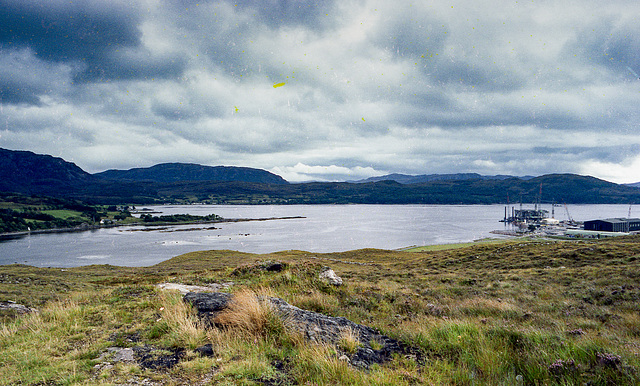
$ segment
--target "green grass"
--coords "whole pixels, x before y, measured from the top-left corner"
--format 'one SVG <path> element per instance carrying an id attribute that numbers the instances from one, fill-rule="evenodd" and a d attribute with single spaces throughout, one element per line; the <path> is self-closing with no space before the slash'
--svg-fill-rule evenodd
<path id="1" fill-rule="evenodd" d="M 407 252 L 414 252 L 437 251 L 444 250 L 461 248 L 479 244 L 482 243 L 502 243 L 507 242 L 507 240 L 501 239 L 484 239 L 472 242 L 462 243 L 441 244 L 421 246 L 411 247 L 401 250 Z"/>
<path id="2" fill-rule="evenodd" d="M 640 236 L 596 241 L 519 241 L 475 243 L 454 248 L 413 252 L 368 249 L 324 254 L 293 251 L 259 255 L 228 251 L 205 251 L 186 254 L 150 267 L 133 268 L 94 266 L 65 269 L 45 269 L 20 265 L 0 266 L 0 300 L 10 300 L 41 309 L 40 313 L 23 316 L 6 313 L 0 316 L 0 384 L 44 385 L 119 384 L 147 379 L 168 384 L 394 384 L 485 384 L 558 384 L 631 385 L 640 383 Z M 227 318 L 227 329 L 206 329 L 178 294 L 158 292 L 153 285 L 167 281 L 204 285 L 234 281 L 233 292 L 275 295 L 301 308 L 344 317 L 375 328 L 420 350 L 421 358 L 399 356 L 387 363 L 362 371 L 338 359 L 338 352 L 354 352 L 362 342 L 345 333 L 337 347 L 312 345 L 255 302 L 242 303 Z M 133 364 L 116 363 L 112 369 L 96 369 L 97 357 L 109 346 L 134 346 L 144 344 L 171 350 L 179 348 L 187 352 L 177 367 L 161 371 L 143 370 Z M 344 279 L 344 286 L 334 288 L 316 279 L 323 266 L 328 264 Z M 192 349 L 210 342 L 216 354 L 211 358 L 199 358 Z M 268 272 L 260 268 L 264 260 L 286 262 L 283 272 Z"/>
<path id="3" fill-rule="evenodd" d="M 70 210 L 64 209 L 61 209 L 57 210 L 45 210 L 41 212 L 47 214 L 54 216 L 54 217 L 66 220 L 70 218 L 77 218 L 82 217 L 82 213 L 77 211 Z"/>

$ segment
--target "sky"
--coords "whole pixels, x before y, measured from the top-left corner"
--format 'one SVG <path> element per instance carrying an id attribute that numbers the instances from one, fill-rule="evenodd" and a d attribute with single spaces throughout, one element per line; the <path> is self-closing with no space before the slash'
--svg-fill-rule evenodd
<path id="1" fill-rule="evenodd" d="M 0 147 L 62 157 L 89 172 L 150 166 L 169 161 L 262 168 L 293 182 L 355 180 L 392 173 L 417 174 L 460 173 L 531 175 L 574 172 L 619 183 L 640 182 L 640 5 L 634 0 L 501 1 L 275 0 L 218 1 L 104 0 L 0 0 Z"/>

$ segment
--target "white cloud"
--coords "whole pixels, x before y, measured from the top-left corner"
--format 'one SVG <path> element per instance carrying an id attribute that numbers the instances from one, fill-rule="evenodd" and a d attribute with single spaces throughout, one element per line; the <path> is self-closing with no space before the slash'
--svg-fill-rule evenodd
<path id="1" fill-rule="evenodd" d="M 311 180 L 316 181 L 333 181 L 356 180 L 364 179 L 370 177 L 384 175 L 385 173 L 374 169 L 371 167 L 361 167 L 359 166 L 350 168 L 348 167 L 334 165 L 324 166 L 312 166 L 301 163 L 291 166 L 274 167 L 270 171 L 282 177 L 289 182 L 302 182 Z"/>
<path id="2" fill-rule="evenodd" d="M 621 163 L 610 163 L 597 160 L 589 160 L 580 166 L 580 173 L 586 175 L 597 176 L 608 181 L 618 183 L 631 183 L 640 182 L 640 156 L 636 156 Z"/>

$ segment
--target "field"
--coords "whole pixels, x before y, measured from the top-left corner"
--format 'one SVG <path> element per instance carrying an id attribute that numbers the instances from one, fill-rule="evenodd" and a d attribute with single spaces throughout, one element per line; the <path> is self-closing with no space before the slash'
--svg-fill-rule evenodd
<path id="1" fill-rule="evenodd" d="M 326 254 L 291 251 L 262 255 L 225 251 L 201 251 L 180 256 L 151 267 L 133 268 L 94 266 L 64 269 L 43 269 L 18 265 L 0 266 L 0 301 L 12 300 L 40 311 L 21 315 L 4 310 L 0 327 L 0 384 L 44 385 L 123 384 L 169 385 L 239 384 L 243 385 L 416 384 L 494 385 L 498 384 L 631 385 L 640 383 L 640 236 L 594 241 L 550 241 L 518 240 L 451 246 L 446 249 L 431 248 L 421 251 L 387 251 L 370 249 Z M 310 344 L 283 321 L 277 321 L 267 308 L 246 304 L 234 315 L 235 322 L 225 328 L 205 327 L 177 293 L 159 291 L 155 285 L 164 281 L 197 285 L 226 284 L 224 290 L 238 294 L 256 293 L 279 297 L 300 308 L 346 318 L 377 329 L 415 349 L 419 355 L 396 355 L 391 361 L 362 370 L 339 358 L 362 343 L 347 336 L 336 346 Z M 108 347 L 127 347 L 180 356 L 177 364 L 163 369 L 104 359 Z M 316 278 L 323 266 L 331 266 L 345 283 L 337 288 Z M 211 343 L 213 356 L 199 356 L 193 349 Z M 275 273 L 262 268 L 272 261 L 283 262 L 284 269 Z"/>

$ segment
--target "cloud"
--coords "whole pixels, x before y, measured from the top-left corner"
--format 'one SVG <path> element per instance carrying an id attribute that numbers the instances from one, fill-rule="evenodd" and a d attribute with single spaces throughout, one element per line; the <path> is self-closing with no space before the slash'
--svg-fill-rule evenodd
<path id="1" fill-rule="evenodd" d="M 638 133 L 640 82 L 633 73 L 640 73 L 640 31 L 634 19 L 638 7 L 630 2 L 542 3 L 495 4 L 489 1 L 436 3 L 387 2 L 382 0 L 312 1 L 177 1 L 103 2 L 95 0 L 35 2 L 0 0 L 0 147 L 30 150 L 65 157 L 92 171 L 152 165 L 157 162 L 189 162 L 257 167 L 277 171 L 293 181 L 364 178 L 384 172 L 415 174 L 474 172 L 485 174 L 540 174 L 554 172 L 580 172 L 589 164 L 603 176 L 622 177 L 606 169 L 626 171 L 640 144 Z"/>
<path id="2" fill-rule="evenodd" d="M 96 1 L 83 0 L 73 3 L 60 1 L 38 2 L 30 2 L 6 0 L 0 3 L 0 23 L 4 26 L 0 38 L 4 48 L 14 48 L 29 47 L 45 60 L 57 61 L 92 60 L 102 58 L 108 53 L 123 47 L 134 47 L 139 44 L 140 34 L 137 28 L 138 19 L 137 12 L 124 1 L 114 1 L 107 3 Z"/>
<path id="3" fill-rule="evenodd" d="M 55 1 L 43 2 L 29 2 L 7 0 L 0 2 L 0 23 L 3 27 L 0 33 L 0 48 L 2 52 L 30 50 L 34 60 L 67 66 L 73 68 L 70 81 L 81 82 L 175 76 L 181 73 L 185 65 L 183 59 L 174 55 L 156 55 L 144 46 L 142 42 L 143 35 L 139 27 L 142 16 L 139 9 L 130 2 L 120 1 L 111 1 L 107 3 L 101 1 L 83 0 L 72 2 Z M 26 92 L 21 101 L 34 103 L 37 96 Z M 5 84 L 3 88 L 14 90 L 17 88 Z"/>
<path id="4" fill-rule="evenodd" d="M 351 168 L 347 167 L 334 165 L 324 166 L 315 165 L 315 166 L 306 165 L 302 163 L 298 163 L 290 167 L 276 167 L 269 170 L 273 173 L 281 176 L 286 180 L 290 182 L 302 182 L 312 180 L 314 181 L 329 182 L 351 180 L 358 180 L 385 174 L 384 172 L 378 171 L 370 167 L 355 167 Z"/>
<path id="5" fill-rule="evenodd" d="M 581 164 L 580 173 L 593 176 L 600 176 L 598 177 L 610 181 L 615 181 L 619 183 L 634 183 L 640 181 L 640 156 L 636 156 L 626 159 L 624 163 L 605 162 L 595 159 L 589 160 Z"/>
<path id="6" fill-rule="evenodd" d="M 280 28 L 284 26 L 303 26 L 307 28 L 320 29 L 334 19 L 334 0 L 321 1 L 309 0 L 248 0 L 250 1 L 233 2 L 234 5 L 246 12 L 250 12 L 255 15 L 258 20 L 272 28 Z"/>
<path id="7" fill-rule="evenodd" d="M 44 95 L 66 93 L 69 89 L 68 80 L 74 70 L 69 66 L 46 62 L 37 58 L 29 48 L 9 50 L 0 56 L 0 104 L 20 104 L 41 105 L 40 97 Z"/>
<path id="8" fill-rule="evenodd" d="M 571 43 L 569 47 L 579 53 L 582 59 L 599 66 L 604 70 L 610 81 L 625 81 L 639 78 L 635 75 L 640 69 L 640 43 L 637 38 L 640 34 L 640 28 L 634 19 L 626 17 L 606 17 L 585 26 Z"/>

